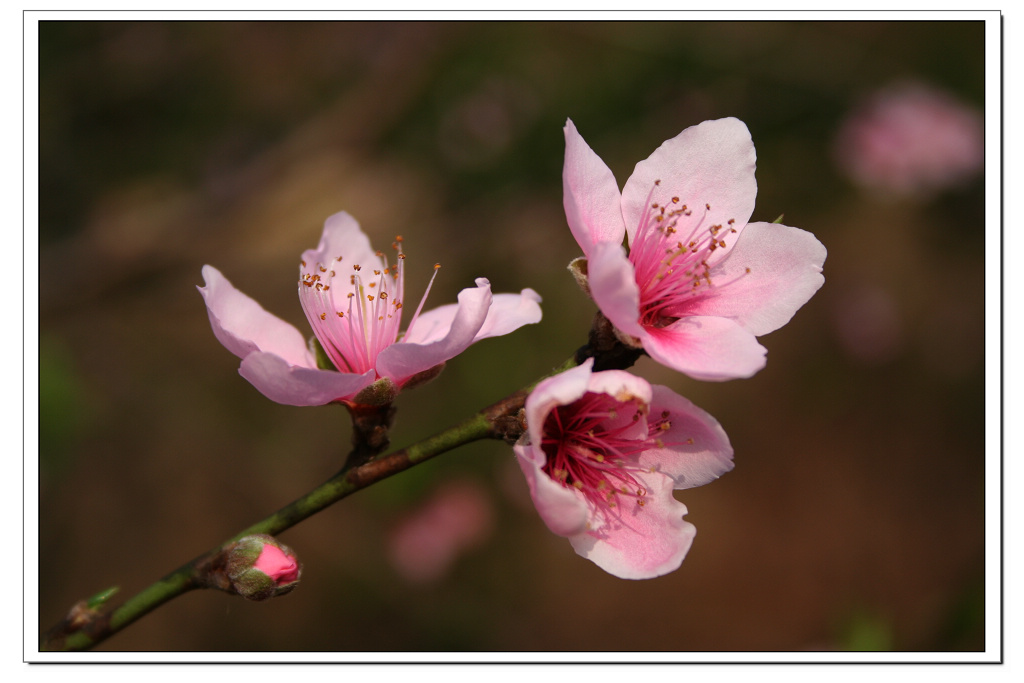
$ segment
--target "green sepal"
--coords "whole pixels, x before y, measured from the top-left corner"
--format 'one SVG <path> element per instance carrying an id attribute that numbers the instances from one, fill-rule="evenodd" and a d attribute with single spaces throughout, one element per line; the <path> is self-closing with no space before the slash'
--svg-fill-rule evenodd
<path id="1" fill-rule="evenodd" d="M 236 576 L 232 583 L 237 594 L 249 600 L 262 601 L 274 597 L 277 589 L 275 582 L 268 576 L 254 567 Z"/>
<path id="2" fill-rule="evenodd" d="M 391 404 L 399 393 L 399 388 L 393 381 L 385 377 L 379 379 L 356 394 L 349 402 L 356 405 L 382 406 L 386 406 Z"/>
<path id="3" fill-rule="evenodd" d="M 318 369 L 333 371 L 337 371 L 337 369 L 328 355 L 317 338 L 314 337 L 310 342 L 311 348 L 314 352 Z"/>
<path id="4" fill-rule="evenodd" d="M 771 222 L 774 224 L 781 224 L 782 220 L 783 220 L 784 214 L 779 214 L 781 215 Z"/>

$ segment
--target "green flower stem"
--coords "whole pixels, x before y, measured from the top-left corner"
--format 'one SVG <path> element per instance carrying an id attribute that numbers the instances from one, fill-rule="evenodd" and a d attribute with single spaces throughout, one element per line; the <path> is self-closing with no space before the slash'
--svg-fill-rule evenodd
<path id="1" fill-rule="evenodd" d="M 236 535 L 228 542 L 234 542 L 247 535 L 258 533 L 275 535 L 291 527 L 336 502 L 359 490 L 432 457 L 465 444 L 492 436 L 493 425 L 481 412 L 472 417 L 438 434 L 408 447 L 383 456 L 350 470 L 343 470 L 322 485 L 270 516 Z"/>
<path id="2" fill-rule="evenodd" d="M 523 426 L 519 413 L 537 381 L 444 431 L 405 448 L 371 460 L 356 467 L 344 469 L 323 484 L 261 521 L 240 532 L 217 547 L 185 564 L 143 590 L 109 613 L 103 614 L 96 610 L 74 608 L 69 616 L 45 635 L 41 644 L 41 650 L 83 650 L 91 648 L 173 598 L 195 588 L 205 587 L 204 576 L 228 546 L 245 536 L 257 533 L 276 535 L 353 493 L 442 453 L 474 441 L 487 438 L 503 439 L 512 443 L 522 434 Z M 577 366 L 575 355 L 546 376 L 551 376 Z"/>

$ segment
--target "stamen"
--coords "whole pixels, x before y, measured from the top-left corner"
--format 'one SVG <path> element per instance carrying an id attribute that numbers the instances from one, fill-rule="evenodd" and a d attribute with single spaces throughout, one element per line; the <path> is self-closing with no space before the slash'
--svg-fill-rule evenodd
<path id="1" fill-rule="evenodd" d="M 369 268 L 376 277 L 374 281 L 364 283 L 361 279 L 362 264 L 354 264 L 351 273 L 345 278 L 347 285 L 333 282 L 336 272 L 318 263 L 312 272 L 301 272 L 299 291 L 301 303 L 315 335 L 336 368 L 342 372 L 362 373 L 374 368 L 378 354 L 396 341 L 401 324 L 401 300 L 404 290 L 404 257 L 399 239 L 395 244 L 399 258 L 398 264 L 390 267 L 384 259 L 383 269 Z M 346 310 L 339 310 L 338 301 L 347 303 Z M 344 297 L 333 293 L 339 286 L 344 292 Z M 388 302 L 394 304 L 394 316 L 387 306 Z M 342 256 L 337 256 L 332 263 L 342 261 Z"/>
<path id="2" fill-rule="evenodd" d="M 640 324 L 650 328 L 665 327 L 686 316 L 695 299 L 718 295 L 722 289 L 736 282 L 737 276 L 724 281 L 715 280 L 715 275 L 720 275 L 733 243 L 724 240 L 724 230 L 736 235 L 735 218 L 730 218 L 723 224 L 707 225 L 711 204 L 705 201 L 705 211 L 692 218 L 692 211 L 679 195 L 660 199 L 656 195 L 661 182 L 656 181 L 651 187 L 630 245 L 629 259 L 632 264 L 640 295 Z"/>
<path id="3" fill-rule="evenodd" d="M 422 298 L 406 330 L 406 337 L 410 334 L 415 324 L 426 301 L 438 271 L 441 267 L 439 263 L 434 265 L 434 272 L 430 280 Z M 400 258 L 402 258 L 403 254 L 399 254 Z"/>
<path id="4" fill-rule="evenodd" d="M 636 458 L 640 453 L 660 443 L 653 435 L 670 429 L 666 419 L 649 423 L 647 437 L 635 435 L 633 426 L 648 407 L 635 399 L 631 399 L 638 407 L 631 421 L 621 422 L 617 419 L 622 401 L 603 394 L 588 393 L 574 403 L 556 408 L 549 413 L 544 426 L 541 447 L 547 457 L 544 470 L 552 479 L 581 492 L 593 509 L 607 517 L 618 518 L 617 508 L 620 497 L 634 498 L 638 506 L 645 506 L 647 490 L 639 476 L 652 470 L 640 467 Z"/>

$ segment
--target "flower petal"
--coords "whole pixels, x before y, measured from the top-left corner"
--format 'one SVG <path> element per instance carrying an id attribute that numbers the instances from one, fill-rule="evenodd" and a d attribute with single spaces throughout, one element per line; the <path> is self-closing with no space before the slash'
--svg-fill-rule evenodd
<path id="1" fill-rule="evenodd" d="M 675 570 L 680 566 L 692 543 L 697 529 L 683 519 L 688 509 L 672 496 L 673 482 L 669 477 L 650 472 L 642 479 L 647 492 L 645 505 L 624 505 L 618 518 L 608 518 L 607 522 L 600 530 L 581 533 L 570 537 L 570 543 L 578 554 L 592 561 L 607 572 L 624 579 L 645 579 L 660 576 Z"/>
<path id="2" fill-rule="evenodd" d="M 541 297 L 536 291 L 526 287 L 520 294 L 505 293 L 493 295 L 493 299 L 483 324 L 475 336 L 473 342 L 486 338 L 501 336 L 512 332 L 526 324 L 534 324 L 540 322 L 543 314 L 540 307 Z"/>
<path id="3" fill-rule="evenodd" d="M 646 405 L 650 405 L 652 394 L 651 385 L 644 379 L 625 371 L 619 370 L 610 370 L 591 374 L 587 384 L 587 391 L 595 393 L 603 393 L 623 403 L 638 399 Z M 594 359 L 586 359 L 590 362 Z"/>
<path id="4" fill-rule="evenodd" d="M 548 415 L 555 407 L 569 404 L 583 396 L 588 389 L 594 358 L 588 358 L 580 365 L 545 379 L 538 383 L 527 398 L 524 406 L 530 442 L 537 444 L 541 443 L 543 427 Z M 541 459 L 541 465 L 545 460 Z"/>
<path id="5" fill-rule="evenodd" d="M 239 291 L 214 267 L 205 264 L 202 270 L 205 286 L 197 288 L 205 300 L 212 329 L 218 340 L 236 356 L 243 358 L 256 350 L 276 354 L 291 365 L 316 368 L 315 359 L 309 351 L 301 333 L 293 326 L 263 309 L 256 301 Z"/>
<path id="6" fill-rule="evenodd" d="M 730 319 L 706 316 L 685 317 L 664 328 L 646 328 L 641 338 L 645 351 L 656 361 L 696 379 L 718 381 L 752 376 L 765 366 L 767 352 L 751 333 Z"/>
<path id="7" fill-rule="evenodd" d="M 686 308 L 695 315 L 712 315 L 732 318 L 757 337 L 784 326 L 823 284 L 822 267 L 826 257 L 825 247 L 809 232 L 783 225 L 758 222 L 749 224 L 727 258 L 716 266 L 714 272 L 715 281 L 729 283 L 715 294 L 697 299 Z"/>
<path id="8" fill-rule="evenodd" d="M 680 205 L 686 204 L 695 211 L 703 211 L 706 204 L 711 207 L 705 218 L 704 225 L 727 224 L 731 218 L 738 232 L 753 212 L 757 187 L 754 175 L 756 155 L 749 131 L 744 123 L 733 117 L 709 121 L 687 128 L 675 137 L 666 141 L 645 160 L 638 163 L 622 191 L 622 214 L 631 245 L 655 181 L 660 181 L 659 187 L 666 195 L 678 197 Z"/>
<path id="9" fill-rule="evenodd" d="M 589 256 L 595 243 L 606 241 L 621 245 L 625 232 L 625 226 L 622 219 L 621 198 L 617 183 L 612 172 L 582 138 L 571 120 L 567 120 L 564 130 L 566 145 L 563 173 L 563 203 L 570 230 L 585 254 Z"/>
<path id="10" fill-rule="evenodd" d="M 487 316 L 492 300 L 489 281 L 478 277 L 475 288 L 466 288 L 458 294 L 458 304 L 444 337 L 428 343 L 420 343 L 401 341 L 386 348 L 378 355 L 376 366 L 378 375 L 391 379 L 401 386 L 403 381 L 450 359 L 459 354 L 474 342 Z M 421 323 L 417 320 L 416 327 Z"/>
<path id="11" fill-rule="evenodd" d="M 317 248 L 304 251 L 302 257 L 305 264 L 303 272 L 311 271 L 319 264 L 327 266 L 342 257 L 340 263 L 341 267 L 359 265 L 370 272 L 383 269 L 383 262 L 372 247 L 367 236 L 363 233 L 357 221 L 348 212 L 339 212 L 326 219 L 323 232 Z"/>
<path id="12" fill-rule="evenodd" d="M 474 343 L 484 338 L 506 335 L 526 324 L 532 324 L 541 321 L 542 313 L 539 305 L 541 298 L 534 290 L 527 288 L 519 294 L 497 294 L 492 296 L 492 302 L 482 326 L 473 339 Z M 413 329 L 402 339 L 405 343 L 428 344 L 441 339 L 447 334 L 458 310 L 460 304 L 448 304 L 420 314 Z"/>
<path id="13" fill-rule="evenodd" d="M 639 322 L 640 312 L 640 295 L 633 267 L 620 245 L 612 243 L 602 243 L 596 245 L 588 262 L 589 284 L 591 295 L 601 311 L 617 329 L 631 336 L 640 337 L 644 332 Z"/>
<path id="14" fill-rule="evenodd" d="M 724 430 L 716 419 L 688 400 L 664 386 L 653 385 L 650 415 L 655 420 L 668 411 L 668 429 L 660 433 L 659 438 L 667 447 L 645 450 L 639 456 L 639 464 L 645 467 L 656 467 L 659 472 L 672 478 L 676 489 L 691 488 L 709 483 L 733 468 L 733 449 Z"/>
<path id="15" fill-rule="evenodd" d="M 579 493 L 551 480 L 541 469 L 545 461 L 545 455 L 540 449 L 529 444 L 519 444 L 514 447 L 518 462 L 527 481 L 532 499 L 541 517 L 550 530 L 557 535 L 570 537 L 580 533 L 586 529 L 589 512 L 587 503 Z"/>
<path id="16" fill-rule="evenodd" d="M 372 370 L 360 375 L 295 366 L 273 353 L 254 352 L 244 358 L 238 372 L 269 399 L 285 405 L 304 406 L 324 405 L 333 401 L 351 398 L 362 389 L 373 383 L 375 376 Z"/>

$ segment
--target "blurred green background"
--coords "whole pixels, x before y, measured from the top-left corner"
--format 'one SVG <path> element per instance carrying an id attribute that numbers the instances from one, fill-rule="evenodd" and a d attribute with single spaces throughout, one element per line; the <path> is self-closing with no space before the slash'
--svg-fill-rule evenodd
<path id="1" fill-rule="evenodd" d="M 533 509 L 510 448 L 500 443 L 472 444 L 368 489 L 281 535 L 306 563 L 300 589 L 265 605 L 198 591 L 176 599 L 101 646 L 102 650 L 978 650 L 984 647 L 984 179 L 926 196 L 891 196 L 862 190 L 843 175 L 833 150 L 838 129 L 865 96 L 901 79 L 928 83 L 980 110 L 984 99 L 983 24 L 957 22 L 232 23 L 42 22 L 39 37 L 40 135 L 40 622 L 46 628 L 75 602 L 115 583 L 128 595 L 325 480 L 340 467 L 351 436 L 343 408 L 291 408 L 267 401 L 236 372 L 239 362 L 214 339 L 197 286 L 208 262 L 270 311 L 308 331 L 296 295 L 297 260 L 319 240 L 323 219 L 340 209 L 352 212 L 377 246 L 404 234 L 412 291 L 424 286 L 436 261 L 443 264 L 427 305 L 448 303 L 477 276 L 488 276 L 497 292 L 533 287 L 544 296 L 544 322 L 472 347 L 431 384 L 402 394 L 392 441 L 397 447 L 428 435 L 545 373 L 584 342 L 594 308 L 563 268 L 580 252 L 566 226 L 561 202 L 562 126 L 568 116 L 623 184 L 637 161 L 684 128 L 710 118 L 737 116 L 749 126 L 758 153 L 757 221 L 776 219 L 813 232 L 829 248 L 824 287 L 784 328 L 760 340 L 770 350 L 768 367 L 750 380 L 701 384 L 642 359 L 635 371 L 686 396 L 721 420 L 735 446 L 735 470 L 708 487 L 678 493 L 699 533 L 682 569 L 659 579 L 635 583 L 608 576 L 548 531 Z M 483 491 L 488 521 L 479 539 L 437 577 L 411 579 L 389 558 L 394 531 L 449 480 Z"/>

